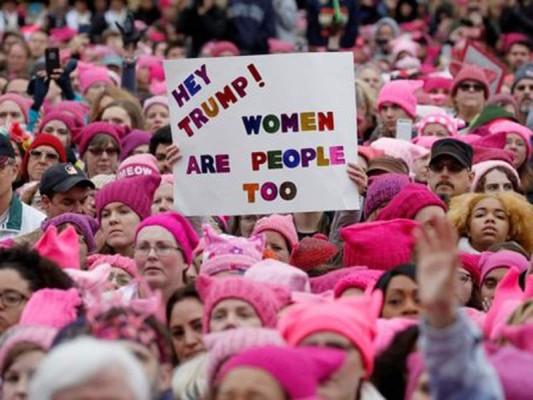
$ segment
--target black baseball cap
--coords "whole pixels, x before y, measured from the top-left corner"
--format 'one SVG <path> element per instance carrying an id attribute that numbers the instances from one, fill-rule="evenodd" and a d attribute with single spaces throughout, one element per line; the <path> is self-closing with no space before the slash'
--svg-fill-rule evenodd
<path id="1" fill-rule="evenodd" d="M 9 158 L 15 158 L 15 154 L 14 150 L 10 141 L 7 137 L 2 134 L 0 134 L 0 164 L 4 164 Z"/>
<path id="2" fill-rule="evenodd" d="M 90 181 L 82 170 L 70 163 L 61 163 L 50 167 L 46 170 L 41 179 L 40 186 L 40 191 L 42 195 L 49 195 L 52 193 L 63 193 L 68 191 L 74 187 L 81 185 L 86 186 L 92 189 L 95 189 L 95 185 Z"/>
<path id="3" fill-rule="evenodd" d="M 460 140 L 450 138 L 446 138 L 437 141 L 432 145 L 430 165 L 434 163 L 439 157 L 446 156 L 450 157 L 456 160 L 467 169 L 471 169 L 473 158 L 473 150 L 472 146 Z"/>

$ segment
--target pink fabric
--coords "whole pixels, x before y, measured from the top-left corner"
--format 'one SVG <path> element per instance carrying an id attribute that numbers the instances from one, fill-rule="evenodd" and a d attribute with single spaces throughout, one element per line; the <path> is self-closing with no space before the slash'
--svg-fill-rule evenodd
<path id="1" fill-rule="evenodd" d="M 518 349 L 533 353 L 533 323 L 531 322 L 526 323 L 526 324 L 518 326 L 504 326 L 501 333 L 503 338 L 505 339 Z"/>
<path id="2" fill-rule="evenodd" d="M 118 254 L 114 255 L 95 254 L 87 257 L 87 267 L 89 271 L 93 270 L 97 267 L 104 264 L 108 264 L 112 267 L 121 269 L 127 273 L 132 277 L 137 277 L 137 271 L 135 262 L 132 258 L 119 255 Z"/>
<path id="3" fill-rule="evenodd" d="M 403 159 L 407 164 L 410 171 L 414 171 L 414 162 L 418 159 L 429 155 L 429 150 L 421 146 L 411 143 L 411 142 L 393 138 L 380 138 L 372 143 L 371 147 L 378 149 L 383 150 L 387 156 Z"/>
<path id="4" fill-rule="evenodd" d="M 29 120 L 29 110 L 31 106 L 31 100 L 14 93 L 9 93 L 0 96 L 0 104 L 6 101 L 11 101 L 18 105 L 24 117 L 25 123 L 28 124 Z"/>
<path id="5" fill-rule="evenodd" d="M 332 271 L 320 276 L 310 278 L 311 289 L 312 293 L 317 294 L 321 294 L 330 291 L 332 292 L 338 282 L 345 277 L 350 275 L 359 271 L 368 270 L 367 266 L 351 266 L 353 267 L 342 268 Z"/>
<path id="6" fill-rule="evenodd" d="M 103 83 L 107 85 L 112 85 L 113 83 L 109 75 L 107 67 L 97 66 L 92 66 L 91 68 L 83 72 L 83 74 L 80 70 L 80 88 L 83 94 L 87 94 L 86 93 L 90 87 L 98 83 Z"/>
<path id="7" fill-rule="evenodd" d="M 363 207 L 363 211 L 365 218 L 368 218 L 374 211 L 388 203 L 401 191 L 401 189 L 410 183 L 410 179 L 406 174 L 387 173 L 380 175 L 371 177 L 368 182 L 367 195 Z"/>
<path id="8" fill-rule="evenodd" d="M 415 95 L 415 91 L 423 87 L 423 81 L 395 80 L 385 84 L 381 89 L 378 97 L 377 106 L 379 112 L 385 103 L 391 103 L 397 105 L 403 109 L 408 115 L 414 119 L 416 116 L 416 112 L 417 100 Z"/>
<path id="9" fill-rule="evenodd" d="M 377 282 L 384 272 L 376 270 L 360 270 L 346 276 L 338 281 L 334 288 L 334 294 L 335 298 L 340 298 L 345 291 L 352 288 L 361 289 L 364 293 L 367 289 L 372 290 Z"/>
<path id="10" fill-rule="evenodd" d="M 479 263 L 481 256 L 482 255 L 462 252 L 460 254 L 460 260 L 463 268 L 469 272 L 475 283 L 479 286 L 481 285 L 481 273 Z"/>
<path id="11" fill-rule="evenodd" d="M 438 124 L 444 127 L 447 131 L 449 136 L 452 137 L 458 135 L 458 127 L 462 124 L 457 119 L 452 118 L 445 114 L 432 114 L 423 118 L 417 125 L 417 131 L 419 136 L 423 136 L 424 130 L 427 125 L 432 124 Z M 464 126 L 464 122 L 462 125 Z"/>
<path id="12" fill-rule="evenodd" d="M 285 286 L 292 292 L 311 292 L 308 274 L 299 269 L 276 260 L 268 259 L 259 262 L 252 266 L 244 273 L 244 277 L 259 282 L 266 282 Z"/>
<path id="13" fill-rule="evenodd" d="M 290 53 L 295 51 L 295 47 L 292 43 L 277 39 L 273 38 L 269 38 L 271 39 L 268 39 L 269 53 L 271 54 Z"/>
<path id="14" fill-rule="evenodd" d="M 35 243 L 34 248 L 38 251 L 41 256 L 49 259 L 57 263 L 60 268 L 64 269 L 68 268 L 73 269 L 80 269 L 80 259 L 79 261 L 80 248 L 79 239 L 75 228 L 71 225 L 58 234 L 57 228 L 53 225 L 51 225 L 46 230 L 41 238 Z"/>
<path id="15" fill-rule="evenodd" d="M 506 162 L 498 160 L 490 161 L 486 161 L 473 165 L 472 170 L 474 173 L 474 178 L 471 186 L 473 191 L 476 189 L 481 179 L 490 171 L 496 168 L 503 168 L 508 171 L 514 176 L 520 186 L 521 181 L 517 171 L 512 165 Z"/>
<path id="16" fill-rule="evenodd" d="M 390 346 L 396 335 L 410 327 L 418 324 L 418 320 L 398 317 L 389 319 L 379 318 L 376 325 L 377 334 L 374 340 L 374 344 L 376 355 L 377 357 L 386 350 Z"/>
<path id="17" fill-rule="evenodd" d="M 70 133 L 70 137 L 76 137 L 78 133 L 78 127 L 77 129 L 75 118 L 71 116 L 64 112 L 58 111 L 50 111 L 52 112 L 45 113 L 40 123 L 38 130 L 40 134 L 47 124 L 52 121 L 59 121 L 65 124 Z"/>
<path id="18" fill-rule="evenodd" d="M 408 380 L 406 386 L 405 400 L 411 400 L 415 391 L 421 376 L 424 371 L 424 367 L 423 360 L 421 353 L 417 352 L 410 354 L 407 359 Z"/>
<path id="19" fill-rule="evenodd" d="M 229 41 L 213 41 L 206 44 L 205 49 L 208 53 L 208 56 L 215 57 L 219 57 L 223 53 L 227 52 L 234 56 L 240 55 L 240 52 L 236 45 Z"/>
<path id="20" fill-rule="evenodd" d="M 330 261 L 339 251 L 337 247 L 328 241 L 328 238 L 324 235 L 320 234 L 316 234 L 311 237 L 305 237 L 299 242 L 295 250 L 292 252 L 289 264 L 301 269 L 305 271 L 319 266 Z"/>
<path id="21" fill-rule="evenodd" d="M 87 125 L 81 130 L 79 134 L 80 140 L 78 148 L 81 159 L 85 153 L 90 142 L 96 134 L 105 134 L 111 137 L 116 143 L 121 151 L 120 137 L 121 135 L 117 126 L 106 122 L 94 122 Z"/>
<path id="22" fill-rule="evenodd" d="M 494 253 L 490 252 L 482 252 L 479 264 L 481 272 L 481 284 L 484 281 L 488 273 L 494 269 L 499 268 L 517 268 L 522 273 L 528 269 L 530 264 L 529 260 L 521 254 L 514 251 L 506 250 L 502 250 Z"/>
<path id="23" fill-rule="evenodd" d="M 363 265 L 373 269 L 388 270 L 397 266 L 411 261 L 414 245 L 413 231 L 419 226 L 415 221 L 403 219 L 398 219 L 389 221 L 379 221 L 352 225 L 341 230 L 341 235 L 345 242 L 344 247 L 344 266 Z"/>
<path id="24" fill-rule="evenodd" d="M 494 134 L 503 133 L 507 136 L 508 134 L 513 133 L 517 134 L 522 137 L 523 140 L 527 149 L 527 154 L 526 161 L 530 158 L 532 154 L 531 139 L 533 133 L 530 129 L 523 125 L 509 120 L 500 120 L 489 127 L 490 132 Z"/>
<path id="25" fill-rule="evenodd" d="M 533 390 L 533 382 L 530 377 L 530 367 L 533 363 L 533 355 L 527 352 L 509 345 L 503 347 L 494 349 L 489 355 L 489 360 L 495 369 L 501 382 L 506 400 L 521 400 L 529 398 Z"/>
<path id="26" fill-rule="evenodd" d="M 412 139 L 412 143 L 416 144 L 430 150 L 433 144 L 434 143 L 442 138 L 435 136 L 418 136 Z"/>
<path id="27" fill-rule="evenodd" d="M 99 264 L 88 271 L 80 270 L 66 269 L 65 271 L 72 279 L 76 284 L 83 296 L 89 296 L 100 297 L 106 291 L 111 289 L 109 278 L 112 266 L 109 264 Z"/>
<path id="28" fill-rule="evenodd" d="M 377 291 L 370 295 L 338 299 L 332 302 L 299 304 L 293 305 L 279 321 L 278 328 L 289 345 L 297 346 L 306 338 L 316 333 L 323 332 L 331 332 L 339 334 L 348 339 L 358 348 L 362 358 L 367 378 L 372 374 L 374 362 L 374 347 L 373 343 L 376 333 L 376 321 L 381 309 L 382 301 L 381 292 Z"/>
<path id="29" fill-rule="evenodd" d="M 293 219 L 292 215 L 284 215 L 274 214 L 267 217 L 261 218 L 255 225 L 253 231 L 254 234 L 258 234 L 267 231 L 273 231 L 278 233 L 282 235 L 287 241 L 291 248 L 290 250 L 294 250 L 298 243 L 298 237 L 295 225 Z"/>
<path id="30" fill-rule="evenodd" d="M 146 153 L 144 154 L 140 154 L 132 155 L 123 160 L 117 170 L 116 177 L 117 180 L 139 176 L 148 176 L 161 177 L 157 163 L 157 159 L 151 154 Z"/>
<path id="31" fill-rule="evenodd" d="M 490 88 L 490 83 L 496 78 L 496 74 L 494 71 L 487 69 L 483 69 L 473 64 L 462 64 L 456 61 L 452 61 L 450 65 L 450 71 L 454 78 L 451 94 L 455 95 L 461 83 L 468 80 L 474 81 L 480 83 L 484 86 L 485 98 L 489 98 Z"/>
<path id="32" fill-rule="evenodd" d="M 149 145 L 150 141 L 152 137 L 152 133 L 146 131 L 135 129 L 128 133 L 121 141 L 122 150 L 120 160 L 123 161 L 130 156 L 133 151 L 138 147 L 144 145 Z"/>
<path id="33" fill-rule="evenodd" d="M 168 108 L 169 107 L 168 98 L 165 96 L 161 95 L 157 95 L 146 99 L 143 105 L 143 113 L 145 116 L 147 112 L 151 106 L 158 104 L 158 105 L 162 105 Z"/>
<path id="34" fill-rule="evenodd" d="M 20 325 L 29 325 L 27 324 L 48 326 L 53 328 L 60 329 L 77 319 L 78 309 L 82 304 L 80 297 L 77 290 L 73 288 L 68 290 L 50 289 L 42 289 L 34 292 L 26 304 L 22 313 L 20 320 Z"/>
<path id="35" fill-rule="evenodd" d="M 424 86 L 423 88 L 426 93 L 430 93 L 433 91 L 440 90 L 447 91 L 451 91 L 452 86 L 453 82 L 453 79 L 445 77 L 439 76 L 430 76 L 424 80 Z"/>

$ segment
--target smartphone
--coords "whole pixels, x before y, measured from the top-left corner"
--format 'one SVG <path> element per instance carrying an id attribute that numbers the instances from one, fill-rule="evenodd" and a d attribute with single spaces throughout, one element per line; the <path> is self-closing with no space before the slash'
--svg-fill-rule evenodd
<path id="1" fill-rule="evenodd" d="M 413 122 L 412 120 L 404 119 L 398 119 L 396 125 L 396 138 L 401 140 L 408 141 L 410 142 L 412 138 L 413 134 Z"/>
<path id="2" fill-rule="evenodd" d="M 45 63 L 47 75 L 50 76 L 54 71 L 56 69 L 60 68 L 60 61 L 59 48 L 53 47 L 49 48 L 45 48 Z"/>

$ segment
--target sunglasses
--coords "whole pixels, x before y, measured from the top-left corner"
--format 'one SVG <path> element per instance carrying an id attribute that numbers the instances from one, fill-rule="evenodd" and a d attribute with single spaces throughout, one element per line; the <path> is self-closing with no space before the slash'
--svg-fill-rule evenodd
<path id="1" fill-rule="evenodd" d="M 39 150 L 31 150 L 30 152 L 30 156 L 36 158 L 41 158 L 44 156 L 46 160 L 51 161 L 55 161 L 59 160 L 59 155 L 56 153 L 47 152 Z"/>
<path id="2" fill-rule="evenodd" d="M 94 156 L 101 156 L 104 152 L 109 156 L 111 156 L 118 155 L 119 151 L 117 148 L 89 148 L 88 151 Z"/>
<path id="3" fill-rule="evenodd" d="M 529 89 L 529 91 L 533 92 L 533 85 L 520 84 L 515 87 L 515 90 L 522 91 L 526 91 L 524 90 Z"/>
<path id="4" fill-rule="evenodd" d="M 466 92 L 466 91 L 470 91 L 472 90 L 475 92 L 480 92 L 484 90 L 484 86 L 478 83 L 462 83 L 459 85 L 459 89 Z"/>
<path id="5" fill-rule="evenodd" d="M 443 161 L 437 161 L 435 162 L 430 164 L 429 169 L 435 173 L 439 173 L 443 171 L 445 167 L 446 167 L 449 172 L 453 174 L 456 174 L 464 170 L 465 168 L 463 165 L 457 162 Z"/>

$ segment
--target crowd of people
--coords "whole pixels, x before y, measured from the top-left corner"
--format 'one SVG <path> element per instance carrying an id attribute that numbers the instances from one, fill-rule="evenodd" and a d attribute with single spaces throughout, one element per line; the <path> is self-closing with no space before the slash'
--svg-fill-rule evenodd
<path id="1" fill-rule="evenodd" d="M 0 399 L 5 400 L 312 400 L 528 399 L 533 388 L 528 372 L 533 363 L 533 5 L 525 0 L 484 1 L 408 0 L 75 0 L 27 1 L 3 0 L 0 11 Z M 184 150 L 173 140 L 162 60 L 326 51 L 352 52 L 356 101 L 358 162 L 347 164 L 347 175 L 360 194 L 361 210 L 322 210 L 294 214 L 183 216 L 174 206 L 174 190 L 187 192 L 187 184 L 176 183 L 172 173 Z M 473 46 L 495 65 L 492 70 L 464 59 L 466 48 Z M 58 49 L 59 61 L 51 70 L 50 50 Z M 323 191 L 317 179 L 316 196 Z"/>

